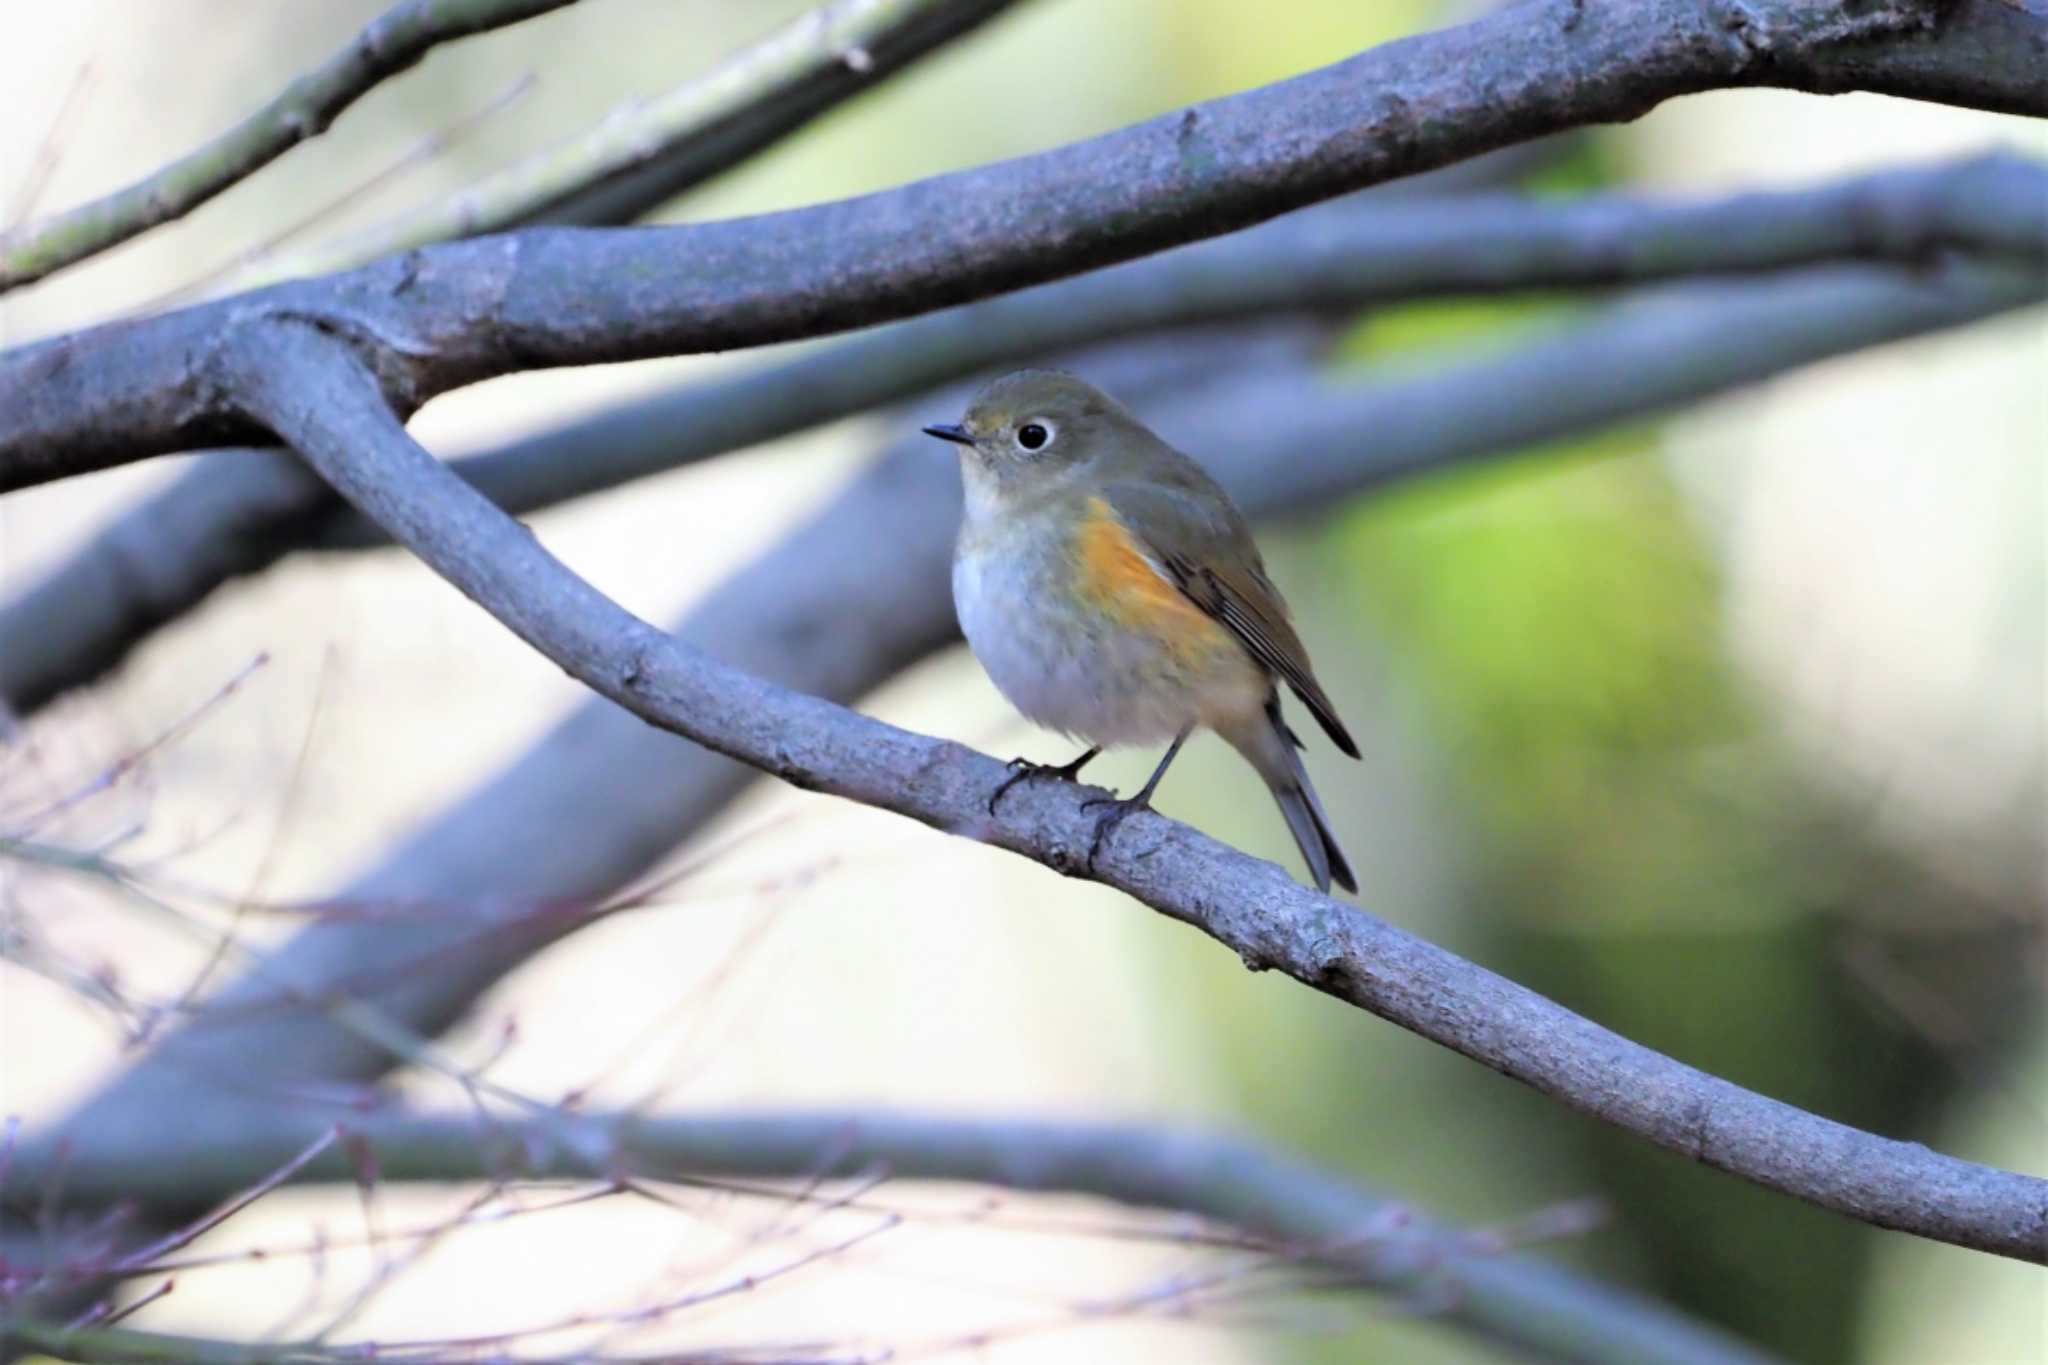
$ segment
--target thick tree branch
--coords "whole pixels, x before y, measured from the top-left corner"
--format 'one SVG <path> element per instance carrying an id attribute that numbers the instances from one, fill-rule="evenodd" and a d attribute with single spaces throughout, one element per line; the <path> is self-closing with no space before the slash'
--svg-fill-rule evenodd
<path id="1" fill-rule="evenodd" d="M 1273 1243 L 1276 1255 L 1329 1266 L 1357 1284 L 1441 1305 L 1432 1315 L 1538 1357 L 1625 1365 L 1757 1365 L 1755 1350 L 1659 1304 L 1508 1251 L 1491 1237 L 1450 1229 L 1347 1178 L 1258 1143 L 1190 1129 L 1017 1118 L 970 1119 L 885 1112 L 771 1112 L 680 1116 L 554 1115 L 534 1120 L 368 1113 L 344 1120 L 354 1152 L 370 1151 L 382 1182 L 589 1178 L 744 1178 L 806 1181 L 884 1173 L 895 1180 L 958 1181 L 1023 1190 L 1087 1194 L 1130 1206 L 1191 1212 Z M 307 1149 L 328 1124 L 281 1106 L 255 1114 L 226 1143 L 188 1144 L 144 1128 L 109 1134 L 60 1156 L 50 1144 L 31 1140 L 17 1151 L 11 1179 L 35 1189 L 61 1169 L 66 1199 L 110 1204 L 133 1199 L 158 1208 L 188 1205 L 201 1195 L 220 1201 L 259 1182 Z M 293 1174 L 294 1181 L 352 1182 L 360 1167 L 330 1151 Z"/>
<path id="2" fill-rule="evenodd" d="M 1682 0 L 1620 6 L 1528 3 L 1457 28 L 1388 44 L 1331 67 L 1054 151 L 928 180 L 865 197 L 755 218 L 679 227 L 600 231 L 538 230 L 422 249 L 345 275 L 290 283 L 138 322 L 107 325 L 0 356 L 0 491 L 169 451 L 258 437 L 220 381 L 228 337 L 265 319 L 308 318 L 365 349 L 389 403 L 405 414 L 439 392 L 514 370 L 757 346 L 892 320 L 1067 275 L 1258 222 L 1313 201 L 1577 125 L 1636 117 L 1670 96 L 1742 84 L 1833 90 L 1846 78 L 1834 57 L 1848 53 L 1862 82 L 1902 93 L 1937 65 L 1976 51 L 1977 13 L 2000 0 L 1883 0 L 1854 12 L 1808 0 L 1752 0 L 1726 13 Z M 2009 101 L 2048 108 L 2037 68 Z M 2048 33 L 2048 16 L 2018 14 L 2037 36 Z M 1974 68 L 1956 77 L 1964 85 L 1998 80 Z"/>
<path id="3" fill-rule="evenodd" d="M 1855 90 L 2037 117 L 2048 116 L 2048 11 L 2039 0 L 1998 0 L 1994 3 L 1956 3 L 1936 5 L 1919 41 L 1892 42 L 1880 37 L 1827 50 L 1817 61 L 1803 54 L 1788 58 L 1803 67 L 1796 87 L 1825 95 Z M 1772 35 L 1778 21 L 1752 5 L 1738 2 L 1724 9 L 1728 30 L 1739 41 L 1759 48 L 1767 61 L 1788 59 Z M 1837 23 L 1856 24 L 1843 4 Z"/>
<path id="4" fill-rule="evenodd" d="M 2025 261 L 2048 255 L 2048 166 L 2012 158 L 1988 158 L 1850 180 L 1814 189 L 1679 206 L 1614 198 L 1564 203 L 1477 194 L 1448 203 L 1351 201 L 1308 211 L 1228 238 L 895 325 L 735 378 L 692 384 L 452 464 L 503 507 L 521 513 L 858 412 L 973 372 L 1123 333 L 1279 310 L 1315 310 L 1456 291 L 1588 285 L 1730 270 L 1765 270 L 1841 256 L 1876 256 L 1924 266 L 1924 284 L 1903 275 L 1837 290 L 1790 282 L 1780 307 L 1755 286 L 1731 286 L 1725 304 L 1693 299 L 1679 335 L 1614 367 L 1628 382 L 1592 381 L 1603 369 L 1564 372 L 1549 398 L 1528 408 L 1463 399 L 1409 421 L 1465 423 L 1492 412 L 1518 441 L 1515 424 L 1536 413 L 1589 421 L 1646 410 L 1836 351 L 1966 319 L 2029 297 L 2022 277 L 2006 292 L 1934 264 L 1945 247 Z M 0 611 L 0 697 L 22 714 L 93 677 L 232 576 L 258 571 L 299 545 L 354 546 L 382 539 L 292 460 L 225 451 L 125 514 Z M 1447 371 L 1433 392 L 1496 393 L 1492 358 Z M 1543 345 L 1590 346 L 1593 333 L 1576 333 Z"/>
<path id="5" fill-rule="evenodd" d="M 394 1066 L 392 1053 L 328 1017 L 328 1003 L 359 999 L 422 1034 L 438 1034 L 517 964 L 590 920 L 586 913 L 710 820 L 753 775 L 750 769 L 647 726 L 607 702 L 584 707 L 472 796 L 399 843 L 334 896 L 336 903 L 418 909 L 417 913 L 319 920 L 269 956 L 264 973 L 250 973 L 209 1000 L 203 1016 L 171 1033 L 61 1125 L 80 1145 L 176 1116 L 183 1141 L 231 1143 L 251 1098 L 374 1079 Z M 773 549 L 706 596 L 674 628 L 691 645 L 807 692 L 852 701 L 955 636 L 944 568 L 959 510 L 957 476 L 918 435 L 898 447 Z M 1080 357 L 1089 371 L 1139 402 L 1298 364 L 1315 339 L 1291 327 L 1251 345 L 1242 334 L 1212 339 L 1175 336 Z"/>
<path id="6" fill-rule="evenodd" d="M 32 282 L 191 211 L 250 175 L 299 143 L 324 132 L 341 112 L 380 83 L 418 63 L 435 45 L 510 25 L 570 4 L 575 0 L 404 0 L 361 31 L 349 45 L 316 69 L 297 78 L 263 108 L 226 133 L 140 181 L 97 201 L 0 233 L 0 292 Z"/>
<path id="7" fill-rule="evenodd" d="M 329 546 L 382 537 L 293 459 L 268 453 L 226 450 L 125 513 L 49 576 L 0 610 L 0 702 L 26 714 L 60 691 L 91 681 L 153 630 L 180 615 L 230 578 L 260 570 L 310 538 Z M 1000 314 L 983 314 L 981 325 L 902 323 L 852 342 L 830 366 L 807 360 L 709 385 L 685 385 L 660 400 L 535 436 L 485 459 L 507 465 L 497 497 L 516 497 L 534 509 L 564 496 L 546 490 L 587 466 L 601 487 L 694 458 L 759 442 L 869 408 L 918 389 L 921 375 L 951 380 L 987 364 L 1039 356 L 1031 336 L 1009 337 Z M 1486 188 L 1551 159 L 1558 150 L 1554 140 L 1523 145 L 1367 192 L 1377 203 Z M 1085 284 L 1066 284 L 1057 297 L 1033 291 L 1040 330 L 1084 309 L 1093 296 Z M 1172 323 L 1174 292 L 1151 289 L 1145 312 Z M 1107 314 L 1090 312 L 1105 333 L 1136 327 L 1123 311 Z M 1235 262 L 1255 273 L 1285 256 L 1270 248 L 1261 259 Z M 676 451 L 648 438 L 658 431 L 683 440 Z M 465 460 L 465 477 L 495 479 Z M 1156 268 L 1141 262 L 1115 268 L 1117 274 Z M 617 463 L 594 457 L 606 449 L 627 457 Z M 556 452 L 570 469 L 549 473 Z M 686 420 L 672 421 L 684 402 Z"/>
<path id="8" fill-rule="evenodd" d="M 1701 204 L 1658 203 L 1618 197 L 1559 202 L 1504 195 L 1387 203 L 1359 199 L 1308 211 L 1223 239 L 886 327 L 751 374 L 688 386 L 623 410 L 606 421 L 607 459 L 548 457 L 553 432 L 456 464 L 463 476 L 509 510 L 530 511 L 880 406 L 982 370 L 1118 336 L 1281 311 L 1338 313 L 1369 304 L 1456 294 L 1603 286 L 1709 274 L 1748 273 L 1859 259 L 1892 261 L 1928 272 L 1931 301 L 1954 284 L 1939 267 L 1945 250 L 1987 255 L 2005 288 L 1954 299 L 2009 297 L 2014 305 L 2048 296 L 2048 165 L 2007 155 L 1856 178 L 1812 190 L 1743 195 Z M 325 546 L 382 543 L 382 535 L 355 519 L 322 531 Z M 1767 346 L 1757 352 L 1786 366 L 1812 357 Z M 588 423 L 563 432 L 571 445 L 590 447 Z M 1897 323 L 1908 328 L 1931 317 L 1922 311 Z M 1794 332 L 1815 332 L 1794 317 Z"/>
<path id="9" fill-rule="evenodd" d="M 1218 939 L 1255 970 L 1274 969 L 1475 1059 L 1594 1117 L 1697 1161 L 1871 1224 L 2020 1259 L 2048 1263 L 2048 1181 L 1992 1169 L 1858 1131 L 1755 1094 L 1630 1042 L 1532 992 L 1296 882 L 1283 871 L 1148 811 L 1132 818 L 1090 866 L 1094 824 L 1074 791 L 1040 783 L 989 816 L 985 802 L 1005 766 L 960 745 L 914 734 L 771 684 L 685 648 L 612 602 L 553 558 L 533 536 L 413 442 L 347 343 L 299 322 L 249 330 L 233 347 L 229 371 L 250 415 L 297 449 L 333 486 L 425 562 L 574 677 L 648 721 L 793 784 L 846 797 L 1029 857 L 1065 875 L 1090 876 Z"/>

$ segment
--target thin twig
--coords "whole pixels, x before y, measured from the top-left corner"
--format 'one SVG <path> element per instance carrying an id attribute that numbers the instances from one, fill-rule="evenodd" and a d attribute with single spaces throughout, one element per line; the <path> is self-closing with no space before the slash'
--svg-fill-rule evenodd
<path id="1" fill-rule="evenodd" d="M 368 199 L 386 187 L 457 146 L 498 115 L 517 104 L 538 86 L 532 71 L 523 73 L 486 103 L 422 137 L 385 165 L 230 259 L 132 309 L 133 314 L 149 313 L 198 296 L 229 277 L 244 277 L 265 267 L 284 247 L 353 205 Z"/>
<path id="2" fill-rule="evenodd" d="M 116 1274 L 157 1261 L 169 1252 L 181 1249 L 288 1182 L 300 1171 L 335 1144 L 341 1134 L 339 1129 L 329 1128 L 294 1156 L 242 1194 L 202 1217 L 142 1247 L 123 1255 L 111 1268 Z"/>
<path id="3" fill-rule="evenodd" d="M 616 105 L 586 132 L 396 218 L 292 259 L 266 264 L 269 278 L 325 273 L 397 251 L 535 222 L 623 223 L 757 152 L 817 113 L 873 85 L 939 44 L 986 21 L 1016 0 L 833 0 L 725 59 L 704 74 L 651 98 L 638 98 Z"/>
<path id="4" fill-rule="evenodd" d="M 517 23 L 575 2 L 571 0 L 404 0 L 366 27 L 348 46 L 314 70 L 297 78 L 259 111 L 219 137 L 128 187 L 74 209 L 0 232 L 0 292 L 37 280 L 183 215 L 241 181 L 300 142 L 323 133 L 343 110 L 388 78 L 412 66 L 440 43 Z"/>
<path id="5" fill-rule="evenodd" d="M 89 60 L 79 67 L 39 143 L 26 174 L 16 189 L 8 209 L 8 219 L 17 222 L 25 218 L 39 201 L 52 175 L 62 159 L 63 147 L 84 105 L 84 97 L 95 81 L 94 65 Z"/>

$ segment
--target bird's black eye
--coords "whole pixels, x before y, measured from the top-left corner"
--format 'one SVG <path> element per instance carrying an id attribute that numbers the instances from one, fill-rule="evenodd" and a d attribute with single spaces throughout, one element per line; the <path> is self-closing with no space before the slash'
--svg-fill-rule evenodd
<path id="1" fill-rule="evenodd" d="M 1051 431 L 1047 425 L 1037 422 L 1029 422 L 1019 427 L 1016 434 L 1016 440 L 1019 446 L 1028 451 L 1036 451 L 1044 447 L 1051 439 Z"/>

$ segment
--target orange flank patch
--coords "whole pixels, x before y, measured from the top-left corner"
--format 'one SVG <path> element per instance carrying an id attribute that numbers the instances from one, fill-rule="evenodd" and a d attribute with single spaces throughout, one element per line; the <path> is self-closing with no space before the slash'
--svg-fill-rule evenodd
<path id="1" fill-rule="evenodd" d="M 1190 661 L 1236 643 L 1225 628 L 1198 607 L 1163 575 L 1105 500 L 1091 496 L 1075 538 L 1075 587 L 1080 597 L 1123 627 L 1155 637 L 1180 659 Z"/>

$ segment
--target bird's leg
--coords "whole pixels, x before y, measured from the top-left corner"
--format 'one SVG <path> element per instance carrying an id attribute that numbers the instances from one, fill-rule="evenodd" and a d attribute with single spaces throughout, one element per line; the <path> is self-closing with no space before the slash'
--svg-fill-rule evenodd
<path id="1" fill-rule="evenodd" d="M 1062 765 L 1040 764 L 1021 757 L 1013 758 L 1008 765 L 1012 773 L 994 791 L 987 803 L 989 814 L 993 817 L 998 802 L 1011 787 L 1022 781 L 1037 777 L 1053 777 L 1070 781 L 1076 780 L 1081 769 L 1102 751 L 1097 745 L 1088 749 L 1069 763 Z"/>
<path id="2" fill-rule="evenodd" d="M 1150 798 L 1192 730 L 1190 726 L 1175 737 L 1159 764 L 1140 790 L 1131 797 L 1122 799 L 1092 798 L 1082 802 L 1082 810 L 1098 805 L 1109 807 L 1096 825 L 1087 865 L 1093 872 L 1095 859 L 1105 839 L 1123 820 L 1136 811 L 1150 808 Z"/>

